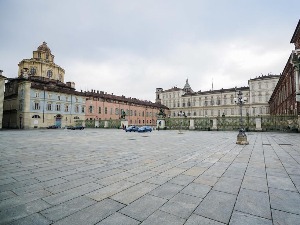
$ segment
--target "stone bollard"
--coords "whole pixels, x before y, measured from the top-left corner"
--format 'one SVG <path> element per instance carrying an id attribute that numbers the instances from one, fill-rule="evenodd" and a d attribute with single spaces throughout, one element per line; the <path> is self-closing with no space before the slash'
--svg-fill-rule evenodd
<path id="1" fill-rule="evenodd" d="M 190 119 L 190 124 L 189 128 L 190 130 L 194 130 L 195 128 L 194 123 L 194 119 Z"/>
<path id="2" fill-rule="evenodd" d="M 255 117 L 256 127 L 256 131 L 262 131 L 261 123 L 262 121 L 261 122 L 261 117 L 257 117 L 256 119 Z"/>

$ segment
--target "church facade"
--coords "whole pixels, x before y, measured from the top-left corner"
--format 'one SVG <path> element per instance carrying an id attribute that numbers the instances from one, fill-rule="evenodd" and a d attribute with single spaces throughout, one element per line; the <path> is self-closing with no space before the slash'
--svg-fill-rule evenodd
<path id="1" fill-rule="evenodd" d="M 59 127 L 74 126 L 80 121 L 93 120 L 98 121 L 112 119 L 120 119 L 121 112 L 124 111 L 129 124 L 148 125 L 155 125 L 157 114 L 160 108 L 167 108 L 159 104 L 147 101 L 143 101 L 133 98 L 125 98 L 125 96 L 117 96 L 97 91 L 76 91 L 74 82 L 65 82 L 65 70 L 58 65 L 54 63 L 54 56 L 45 41 L 33 53 L 33 57 L 29 59 L 23 59 L 18 65 L 18 78 L 6 78 L 3 106 L 3 115 L 2 124 L 3 128 L 20 128 L 24 129 L 37 128 L 43 128 L 54 125 Z"/>

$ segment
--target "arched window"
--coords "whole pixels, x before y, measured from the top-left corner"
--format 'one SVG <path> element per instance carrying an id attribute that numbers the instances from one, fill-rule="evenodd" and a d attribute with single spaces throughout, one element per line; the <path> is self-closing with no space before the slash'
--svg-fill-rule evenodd
<path id="1" fill-rule="evenodd" d="M 31 67 L 30 72 L 31 77 L 32 76 L 36 75 L 36 69 L 33 67 Z"/>
<path id="2" fill-rule="evenodd" d="M 53 76 L 53 72 L 50 70 L 48 70 L 47 73 L 47 77 L 50 78 Z"/>

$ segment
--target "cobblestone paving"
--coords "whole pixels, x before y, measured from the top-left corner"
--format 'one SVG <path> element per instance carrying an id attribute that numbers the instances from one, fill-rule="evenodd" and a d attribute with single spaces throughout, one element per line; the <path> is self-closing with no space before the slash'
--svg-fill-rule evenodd
<path id="1" fill-rule="evenodd" d="M 79 224 L 116 225 L 158 224 L 175 225 L 185 224 L 220 225 L 224 224 L 239 225 L 300 224 L 300 134 L 276 133 L 248 133 L 249 146 L 235 145 L 237 132 L 205 132 L 185 131 L 182 135 L 175 131 L 154 131 L 150 133 L 127 133 L 121 130 L 91 129 L 73 130 L 58 130 L 0 131 L 0 224 L 73 225 Z"/>

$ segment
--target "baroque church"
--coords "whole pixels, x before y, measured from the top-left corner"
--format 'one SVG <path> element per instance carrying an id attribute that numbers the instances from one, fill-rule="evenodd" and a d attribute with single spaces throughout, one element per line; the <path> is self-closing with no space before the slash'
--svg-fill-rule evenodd
<path id="1" fill-rule="evenodd" d="M 121 115 L 125 115 L 129 125 L 144 125 L 155 126 L 157 119 L 157 114 L 160 109 L 168 110 L 166 107 L 160 104 L 129 97 L 119 96 L 105 92 L 96 90 L 86 91 L 76 91 L 74 82 L 65 82 L 65 70 L 54 62 L 54 56 L 45 41 L 33 53 L 32 59 L 23 59 L 18 65 L 18 76 L 15 78 L 6 78 L 0 74 L 0 82 L 4 83 L 6 79 L 5 87 L 4 98 L 0 96 L 3 102 L 3 117 L 1 121 L 2 114 L 0 114 L 0 118 L 3 128 L 17 128 L 22 129 L 39 128 L 43 128 L 54 125 L 58 127 L 65 127 L 78 125 L 80 122 L 84 127 L 87 123 L 92 127 L 100 127 L 101 122 L 114 120 L 120 123 Z"/>

